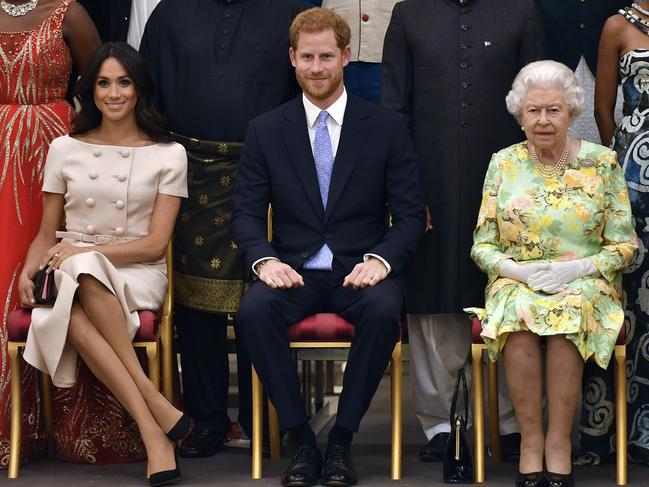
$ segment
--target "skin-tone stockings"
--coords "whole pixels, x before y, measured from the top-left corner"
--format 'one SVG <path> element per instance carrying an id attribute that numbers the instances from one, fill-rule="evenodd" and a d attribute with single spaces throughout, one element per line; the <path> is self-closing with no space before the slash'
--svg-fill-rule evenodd
<path id="1" fill-rule="evenodd" d="M 575 346 L 562 335 L 546 336 L 547 349 L 546 364 L 548 411 L 548 427 L 547 434 L 543 434 L 542 388 L 543 377 L 540 344 L 540 337 L 530 332 L 518 332 L 509 334 L 504 351 L 506 375 L 512 400 L 521 431 L 521 455 L 519 465 L 519 472 L 527 473 L 542 471 L 544 459 L 548 471 L 561 474 L 571 473 L 571 443 L 570 438 L 573 418 L 579 398 L 583 366 L 583 361 Z"/>

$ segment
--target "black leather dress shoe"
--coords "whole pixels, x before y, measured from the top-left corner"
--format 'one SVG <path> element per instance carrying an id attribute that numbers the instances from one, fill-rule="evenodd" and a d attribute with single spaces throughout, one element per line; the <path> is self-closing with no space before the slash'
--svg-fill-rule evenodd
<path id="1" fill-rule="evenodd" d="M 545 487 L 545 477 L 543 471 L 534 472 L 523 474 L 519 472 L 515 483 L 516 487 Z"/>
<path id="2" fill-rule="evenodd" d="M 179 449 L 180 456 L 187 458 L 198 458 L 209 457 L 223 449 L 223 438 L 216 430 L 205 425 L 197 424 L 195 428 L 191 430 L 182 443 Z"/>
<path id="3" fill-rule="evenodd" d="M 445 453 L 449 436 L 449 433 L 437 433 L 420 451 L 420 460 L 426 462 L 442 461 Z"/>
<path id="4" fill-rule="evenodd" d="M 322 485 L 333 487 L 342 487 L 353 486 L 359 481 L 353 464 L 350 449 L 347 447 L 339 445 L 329 445 L 326 450 L 322 476 Z"/>
<path id="5" fill-rule="evenodd" d="M 501 435 L 501 445 L 503 461 L 508 462 L 518 462 L 520 458 L 520 447 L 521 437 L 520 433 L 510 433 L 512 434 Z"/>
<path id="6" fill-rule="evenodd" d="M 574 479 L 572 473 L 568 474 L 559 474 L 547 471 L 545 478 L 545 487 L 574 487 Z"/>
<path id="7" fill-rule="evenodd" d="M 288 467 L 281 477 L 281 482 L 284 487 L 303 487 L 316 485 L 320 479 L 322 471 L 322 457 L 319 450 L 310 446 L 304 445 L 298 445 Z"/>

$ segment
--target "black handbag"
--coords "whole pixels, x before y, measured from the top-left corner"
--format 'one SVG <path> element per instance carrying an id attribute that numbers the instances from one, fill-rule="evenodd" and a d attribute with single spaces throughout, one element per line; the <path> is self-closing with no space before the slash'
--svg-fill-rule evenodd
<path id="1" fill-rule="evenodd" d="M 472 449 L 467 432 L 467 425 L 469 413 L 468 398 L 468 392 L 464 369 L 462 368 L 458 373 L 451 406 L 450 417 L 451 429 L 443 462 L 443 479 L 445 483 L 454 484 L 465 484 L 474 483 L 474 467 Z M 462 389 L 464 396 L 464 416 L 457 411 L 458 397 Z"/>
<path id="2" fill-rule="evenodd" d="M 34 285 L 34 297 L 36 304 L 45 305 L 53 304 L 56 298 L 56 290 L 54 278 L 54 271 L 46 273 L 47 266 L 42 269 L 37 272 L 33 279 Z"/>

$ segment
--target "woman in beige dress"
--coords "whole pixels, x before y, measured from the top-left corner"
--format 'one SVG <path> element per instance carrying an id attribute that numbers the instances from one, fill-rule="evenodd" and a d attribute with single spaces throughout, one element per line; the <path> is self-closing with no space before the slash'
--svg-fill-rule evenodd
<path id="1" fill-rule="evenodd" d="M 164 299 L 167 283 L 164 255 L 171 237 L 181 198 L 187 196 L 185 151 L 179 144 L 169 143 L 161 119 L 152 107 L 152 81 L 143 58 L 127 44 L 106 43 L 96 51 L 84 76 L 79 81 L 76 89 L 82 108 L 74 119 L 72 136 L 59 137 L 52 142 L 45 166 L 43 216 L 39 233 L 30 247 L 19 285 L 22 306 L 35 306 L 33 276 L 43 267 L 54 274 L 58 294 L 53 307 L 34 308 L 24 357 L 26 361 L 49 374 L 57 387 L 69 387 L 74 384 L 78 353 L 98 379 L 104 383 L 136 421 L 148 456 L 147 470 L 151 485 L 163 485 L 181 478 L 173 443 L 187 434 L 190 424 L 189 418 L 176 409 L 159 393 L 143 371 L 131 343 L 139 326 L 138 309 L 160 309 Z"/>

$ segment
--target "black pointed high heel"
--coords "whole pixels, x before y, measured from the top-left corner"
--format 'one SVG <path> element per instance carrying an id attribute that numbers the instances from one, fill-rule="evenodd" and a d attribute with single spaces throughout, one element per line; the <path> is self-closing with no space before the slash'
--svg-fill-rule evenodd
<path id="1" fill-rule="evenodd" d="M 159 487 L 180 481 L 182 477 L 181 471 L 179 467 L 178 455 L 178 451 L 176 447 L 174 447 L 174 455 L 176 466 L 176 468 L 172 470 L 167 470 L 150 474 L 149 479 L 149 483 L 151 487 Z"/>
<path id="2" fill-rule="evenodd" d="M 177 422 L 166 434 L 166 435 L 170 440 L 175 442 L 184 438 L 189 432 L 191 425 L 191 420 L 188 415 L 183 413 L 181 417 Z"/>

